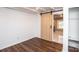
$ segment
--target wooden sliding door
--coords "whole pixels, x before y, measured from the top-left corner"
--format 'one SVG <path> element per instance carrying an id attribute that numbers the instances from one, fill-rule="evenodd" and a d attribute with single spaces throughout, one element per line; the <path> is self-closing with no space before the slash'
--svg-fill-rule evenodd
<path id="1" fill-rule="evenodd" d="M 45 13 L 41 14 L 41 38 L 49 41 L 52 41 L 52 13 L 50 11 L 49 13 Z"/>

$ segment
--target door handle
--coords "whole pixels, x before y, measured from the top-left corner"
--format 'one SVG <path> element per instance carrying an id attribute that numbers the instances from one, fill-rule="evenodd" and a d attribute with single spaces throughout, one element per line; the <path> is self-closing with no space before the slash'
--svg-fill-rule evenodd
<path id="1" fill-rule="evenodd" d="M 50 28 L 52 28 L 52 25 L 50 25 Z"/>

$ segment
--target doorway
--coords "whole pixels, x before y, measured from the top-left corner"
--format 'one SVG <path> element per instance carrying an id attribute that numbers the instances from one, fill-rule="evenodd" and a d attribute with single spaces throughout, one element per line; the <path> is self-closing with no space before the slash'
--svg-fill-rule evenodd
<path id="1" fill-rule="evenodd" d="M 63 39 L 62 41 L 63 31 L 63 14 L 53 14 L 53 12 L 48 12 L 46 13 L 42 13 L 41 16 L 41 38 L 49 41 L 53 41 L 58 43 L 62 43 Z"/>

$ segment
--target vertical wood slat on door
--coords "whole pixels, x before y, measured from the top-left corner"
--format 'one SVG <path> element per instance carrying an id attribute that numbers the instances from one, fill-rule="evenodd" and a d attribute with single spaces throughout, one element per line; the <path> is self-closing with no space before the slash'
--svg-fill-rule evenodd
<path id="1" fill-rule="evenodd" d="M 52 27 L 49 26 L 52 26 L 52 13 L 51 12 L 49 13 L 45 13 L 41 15 L 41 38 L 49 41 L 52 41 Z"/>

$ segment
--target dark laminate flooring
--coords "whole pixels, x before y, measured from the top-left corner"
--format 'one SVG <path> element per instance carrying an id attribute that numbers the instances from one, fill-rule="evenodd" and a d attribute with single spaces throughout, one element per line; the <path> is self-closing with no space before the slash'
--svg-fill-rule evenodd
<path id="1" fill-rule="evenodd" d="M 79 45 L 79 41 L 74 40 L 70 39 L 69 38 L 69 43 L 70 43 L 68 47 L 68 51 L 71 52 L 79 52 L 79 47 L 76 47 L 75 45 L 75 47 L 71 44 L 74 44 Z"/>
<path id="2" fill-rule="evenodd" d="M 68 49 L 69 52 L 79 52 L 79 48 L 74 48 L 76 47 L 69 46 Z"/>
<path id="3" fill-rule="evenodd" d="M 0 50 L 2 52 L 58 52 L 62 51 L 63 46 L 61 46 L 63 45 L 58 43 L 47 41 L 36 37 L 34 38 L 33 38 L 29 40 L 23 42 L 10 47 Z"/>

